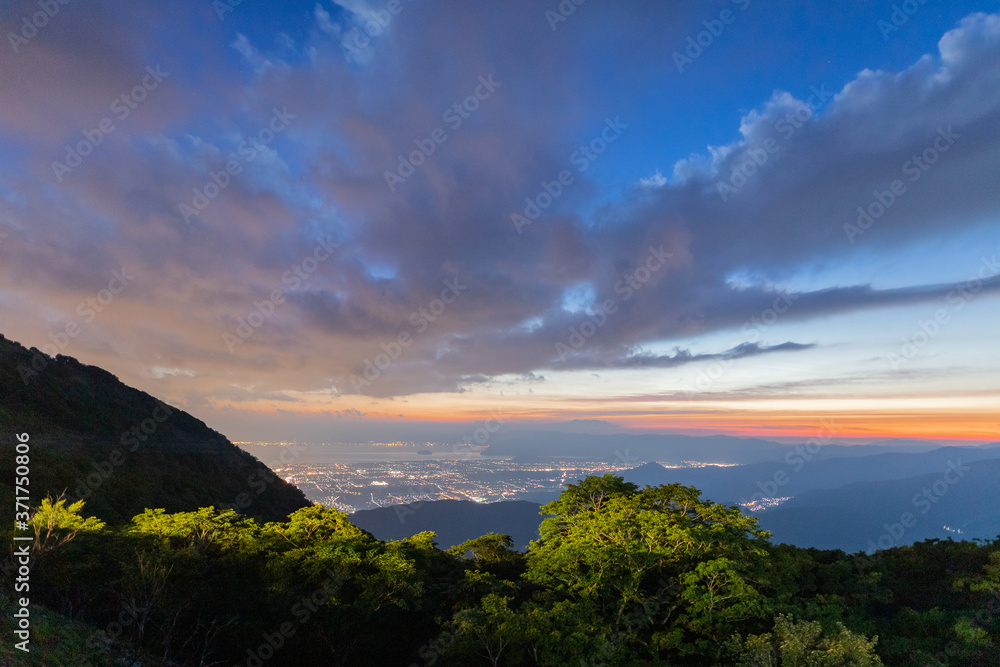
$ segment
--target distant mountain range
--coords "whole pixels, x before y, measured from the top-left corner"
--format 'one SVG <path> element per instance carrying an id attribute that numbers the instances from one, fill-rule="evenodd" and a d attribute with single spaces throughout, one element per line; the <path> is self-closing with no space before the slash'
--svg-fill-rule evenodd
<path id="1" fill-rule="evenodd" d="M 628 480 L 642 486 L 675 482 L 696 486 L 710 499 L 727 504 L 748 502 L 757 497 L 778 497 L 795 496 L 812 490 L 836 488 L 856 482 L 899 480 L 925 474 L 940 473 L 948 468 L 948 462 L 960 460 L 966 462 L 1000 458 L 1000 449 L 995 446 L 976 447 L 943 447 L 919 453 L 873 453 L 866 456 L 810 458 L 807 450 L 793 452 L 778 462 L 755 463 L 739 466 L 668 469 L 652 462 L 621 474 Z"/>
<path id="2" fill-rule="evenodd" d="M 620 474 L 640 486 L 676 483 L 698 487 L 706 498 L 729 505 L 761 498 L 792 497 L 782 504 L 759 514 L 762 526 L 774 533 L 774 540 L 797 545 L 858 551 L 933 538 L 991 539 L 1000 534 L 1000 443 L 975 447 L 941 447 L 921 441 L 892 441 L 875 445 L 849 446 L 833 443 L 810 447 L 785 445 L 761 439 L 667 435 L 511 431 L 495 439 L 489 454 L 529 458 L 543 456 L 599 460 L 716 463 L 702 467 L 670 468 L 651 462 Z M 52 358 L 0 336 L 0 469 L 0 479 L 14 479 L 14 433 L 31 435 L 31 499 L 34 504 L 47 494 L 87 500 L 86 513 L 113 523 L 125 522 L 148 507 L 184 512 L 208 505 L 231 507 L 262 520 L 279 520 L 309 503 L 301 491 L 280 479 L 265 465 L 192 416 L 124 384 L 108 372 L 64 356 Z M 489 532 L 509 533 L 521 549 L 538 536 L 539 506 L 558 494 L 538 494 L 526 500 L 482 505 L 464 501 L 441 501 L 356 512 L 351 520 L 380 539 L 399 539 L 428 529 L 437 533 L 438 544 L 447 547 Z M 13 488 L 4 483 L 0 501 L 12 504 Z"/>
<path id="3" fill-rule="evenodd" d="M 992 539 L 1000 535 L 1000 445 L 979 447 L 942 447 L 927 452 L 878 454 L 858 457 L 784 461 L 728 467 L 668 468 L 652 462 L 619 474 L 639 486 L 677 483 L 698 487 L 706 498 L 728 505 L 753 500 L 754 496 L 793 497 L 776 508 L 757 514 L 764 529 L 772 531 L 775 541 L 808 548 L 839 549 L 853 553 L 913 543 L 927 539 Z M 538 536 L 538 505 L 558 496 L 552 495 L 531 498 L 538 503 L 516 502 L 481 504 L 464 501 L 440 501 L 362 511 L 351 515 L 351 519 L 380 539 L 400 539 L 424 530 L 437 532 L 441 546 L 450 546 L 490 531 L 513 535 L 519 549 Z"/>
<path id="4" fill-rule="evenodd" d="M 538 526 L 541 520 L 538 504 L 524 501 L 510 501 L 482 504 L 471 501 L 443 500 L 430 502 L 379 508 L 359 511 L 350 515 L 351 522 L 370 533 L 380 540 L 400 540 L 420 532 L 432 531 L 437 534 L 437 542 L 443 550 L 472 538 L 491 532 L 510 535 L 517 549 L 526 549 L 530 541 L 539 538 Z"/>
<path id="5" fill-rule="evenodd" d="M 747 464 L 780 461 L 794 452 L 797 445 L 789 445 L 763 439 L 725 436 L 694 436 L 669 434 L 594 433 L 593 430 L 607 430 L 600 426 L 584 431 L 574 421 L 560 424 L 561 429 L 531 431 L 505 428 L 491 437 L 491 443 L 483 453 L 489 457 L 509 457 L 521 462 L 567 461 L 573 459 L 610 462 L 655 461 L 676 465 L 688 462 L 727 464 Z M 882 453 L 912 453 L 929 451 L 941 447 L 933 442 L 908 440 L 890 440 L 868 445 L 849 445 L 830 441 L 809 457 L 817 459 L 862 457 Z M 297 444 L 294 449 L 294 462 L 300 464 L 331 464 L 341 462 L 346 450 L 337 446 L 321 444 Z M 277 466 L 288 462 L 289 451 L 287 446 L 244 443 L 240 446 L 268 465 Z M 454 454 L 454 444 L 421 450 L 439 454 Z M 464 447 L 461 452 L 472 452 L 472 447 Z M 408 453 L 418 453 L 414 448 Z"/>
<path id="6" fill-rule="evenodd" d="M 490 456 L 517 457 L 528 461 L 541 457 L 560 458 L 578 458 L 609 461 L 656 461 L 677 465 L 687 461 L 726 464 L 746 464 L 781 460 L 794 450 L 794 446 L 756 438 L 741 438 L 723 435 L 705 436 L 693 436 L 674 434 L 601 434 L 554 431 L 500 431 L 493 437 L 486 454 Z M 866 456 L 877 453 L 929 451 L 940 446 L 933 443 L 918 441 L 897 440 L 871 445 L 848 445 L 838 444 L 825 434 L 816 458 L 834 458 Z"/>
<path id="7" fill-rule="evenodd" d="M 0 502 L 13 506 L 14 458 L 11 454 L 17 432 L 30 434 L 30 489 L 32 505 L 48 494 L 56 496 L 65 491 L 72 499 L 85 499 L 85 515 L 93 515 L 112 523 L 126 522 L 146 508 L 163 508 L 170 512 L 194 510 L 202 506 L 230 507 L 264 520 L 284 520 L 290 512 L 310 504 L 300 490 L 276 476 L 269 468 L 191 415 L 124 384 L 108 372 L 65 356 L 49 357 L 35 348 L 30 350 L 0 335 L 0 479 L 4 480 Z"/>
<path id="8" fill-rule="evenodd" d="M 867 551 L 930 539 L 993 539 L 1000 536 L 1000 460 L 969 461 L 956 459 L 949 465 L 933 473 L 907 478 L 852 483 L 838 488 L 807 491 L 774 509 L 763 512 L 760 516 L 761 527 L 773 532 L 777 540 L 798 546 L 825 549 L 838 548 L 848 552 Z"/>

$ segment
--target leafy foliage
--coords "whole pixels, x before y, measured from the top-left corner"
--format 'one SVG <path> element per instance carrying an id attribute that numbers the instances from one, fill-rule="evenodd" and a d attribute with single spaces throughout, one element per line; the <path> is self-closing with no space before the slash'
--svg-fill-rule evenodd
<path id="1" fill-rule="evenodd" d="M 874 651 L 878 637 L 869 640 L 850 631 L 838 622 L 836 633 L 824 633 L 820 623 L 813 621 L 795 622 L 790 616 L 778 615 L 775 620 L 774 632 L 761 635 L 749 635 L 745 641 L 737 637 L 729 645 L 734 654 L 736 667 L 876 667 L 884 664 Z"/>
<path id="2" fill-rule="evenodd" d="M 570 486 L 560 499 L 543 507 L 541 511 L 556 515 L 542 522 L 541 539 L 530 546 L 527 579 L 559 592 L 568 600 L 586 600 L 596 605 L 605 618 L 611 618 L 618 637 L 656 657 L 660 648 L 713 657 L 713 648 L 735 623 L 767 614 L 767 606 L 752 578 L 766 556 L 768 534 L 758 528 L 756 519 L 744 517 L 739 510 L 702 500 L 696 489 L 675 484 L 639 490 L 619 477 L 604 475 Z M 655 599 L 657 612 L 641 634 L 624 628 L 628 608 L 649 606 Z M 670 623 L 670 631 L 652 630 Z"/>
<path id="3" fill-rule="evenodd" d="M 81 500 L 66 507 L 66 500 L 61 498 L 54 501 L 50 496 L 42 500 L 41 504 L 33 514 L 30 522 L 34 530 L 35 536 L 33 547 L 34 551 L 43 553 L 63 546 L 82 532 L 97 532 L 104 528 L 105 523 L 93 517 L 84 519 L 80 514 L 85 503 Z"/>
<path id="4" fill-rule="evenodd" d="M 752 517 L 703 499 L 696 489 L 674 485 L 638 489 L 608 475 L 583 480 L 541 511 L 552 516 L 526 554 L 513 550 L 510 537 L 491 533 L 441 552 L 428 532 L 395 542 L 381 542 L 351 524 L 344 513 L 318 505 L 296 510 L 285 521 L 262 523 L 229 509 L 206 507 L 180 513 L 148 508 L 126 525 L 109 525 L 83 514 L 86 505 L 48 498 L 32 514 L 41 544 L 32 572 L 33 649 L 50 664 L 261 665 L 708 665 L 832 667 L 891 665 L 1000 665 L 1000 540 L 989 544 L 932 541 L 866 556 L 771 545 Z M 9 633 L 12 594 L 4 588 L 2 630 Z M 35 664 L 14 655 L 0 664 Z M 8 573 L 14 564 L 8 557 L 1 567 Z M 10 544 L 9 528 L 0 537 Z"/>

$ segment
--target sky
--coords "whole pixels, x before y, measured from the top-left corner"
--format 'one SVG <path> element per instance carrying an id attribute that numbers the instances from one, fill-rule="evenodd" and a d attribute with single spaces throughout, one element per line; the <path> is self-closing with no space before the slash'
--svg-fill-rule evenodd
<path id="1" fill-rule="evenodd" d="M 1000 252 L 1000 5 L 995 2 L 611 2 L 459 2 L 455 0 L 69 2 L 12 0 L 0 8 L 0 332 L 13 340 L 109 369 L 123 381 L 188 410 L 234 440 L 337 441 L 419 438 L 434 428 L 498 418 L 506 424 L 608 423 L 622 430 L 797 437 L 832 431 L 839 437 L 1000 441 Z"/>

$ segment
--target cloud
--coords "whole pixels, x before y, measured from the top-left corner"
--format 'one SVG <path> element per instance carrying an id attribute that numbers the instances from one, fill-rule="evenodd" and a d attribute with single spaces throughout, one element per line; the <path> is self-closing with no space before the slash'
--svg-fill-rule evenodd
<path id="1" fill-rule="evenodd" d="M 338 24 L 334 22 L 330 13 L 318 2 L 314 9 L 314 13 L 317 23 L 321 30 L 337 38 L 341 36 L 342 30 Z"/>
<path id="2" fill-rule="evenodd" d="M 777 345 L 763 346 L 757 343 L 745 343 L 721 353 L 693 354 L 688 350 L 677 349 L 674 354 L 660 355 L 646 353 L 626 354 L 621 356 L 604 359 L 584 353 L 572 356 L 562 363 L 553 365 L 553 369 L 591 369 L 603 367 L 612 368 L 674 368 L 690 363 L 721 360 L 734 360 L 774 352 L 808 350 L 816 345 L 786 342 Z"/>
<path id="3" fill-rule="evenodd" d="M 237 34 L 236 38 L 231 45 L 253 69 L 258 76 L 263 74 L 275 66 L 272 62 L 250 43 L 249 39 L 244 34 Z"/>
<path id="4" fill-rule="evenodd" d="M 698 360 L 806 349 L 813 345 L 737 340 L 727 353 L 647 355 L 648 346 L 744 327 L 786 297 L 782 321 L 809 321 L 835 314 L 944 299 L 954 285 L 917 283 L 888 290 L 867 284 L 788 288 L 789 276 L 848 261 L 860 251 L 885 254 L 979 228 L 1000 215 L 995 176 L 1000 170 L 1000 64 L 1000 16 L 972 14 L 941 38 L 939 49 L 900 71 L 865 71 L 817 105 L 779 91 L 741 117 L 738 140 L 694 156 L 659 155 L 654 163 L 674 164 L 670 180 L 658 171 L 605 198 L 595 171 L 573 172 L 575 182 L 521 235 L 509 219 L 565 170 L 582 137 L 591 138 L 616 111 L 573 48 L 600 34 L 631 34 L 650 47 L 656 40 L 642 26 L 663 24 L 683 44 L 683 13 L 671 23 L 668 10 L 653 4 L 640 17 L 622 7 L 586 7 L 555 39 L 539 12 L 446 2 L 436 11 L 408 4 L 360 70 L 342 52 L 337 25 L 366 16 L 367 4 L 341 2 L 331 13 L 319 5 L 293 42 L 257 34 L 225 34 L 225 24 L 207 22 L 191 36 L 190 55 L 147 44 L 133 33 L 146 19 L 132 10 L 117 14 L 98 1 L 92 14 L 68 12 L 0 76 L 2 140 L 15 148 L 0 160 L 0 220 L 5 221 L 0 289 L 14 338 L 45 341 L 50 332 L 79 317 L 76 304 L 105 288 L 113 268 L 137 273 L 134 284 L 87 326 L 68 351 L 114 366 L 191 370 L 162 378 L 191 400 L 288 400 L 285 391 L 352 393 L 352 380 L 405 334 L 409 343 L 362 393 L 381 398 L 454 391 L 558 369 L 671 368 Z M 51 163 L 108 111 L 108 101 L 133 85 L 153 54 L 172 72 L 170 84 L 123 121 L 61 185 L 52 178 Z M 557 346 L 608 299 L 618 307 L 579 353 L 560 363 Z M 852 244 L 844 231 L 895 180 L 903 180 L 907 191 Z M 385 177 L 440 129 L 446 137 L 394 193 Z M 915 183 L 904 170 L 909 160 L 933 147 L 943 129 L 959 137 Z M 288 273 L 310 259 L 317 240 L 331 234 L 342 246 L 298 283 Z M 493 75 L 503 84 L 457 124 L 445 114 L 475 96 L 481 78 Z M 650 248 L 662 246 L 673 257 L 628 294 L 622 286 L 639 274 Z M 260 150 L 245 142 L 266 130 L 277 107 L 297 117 Z M 231 353 L 223 340 L 255 313 L 265 320 Z M 189 225 L 178 210 L 206 189 L 218 192 Z M 165 10 L 156 16 L 175 38 L 188 28 Z M 469 286 L 451 302 L 441 301 L 448 280 Z M 732 174 L 750 164 L 757 166 L 737 187 Z M 736 272 L 760 277 L 738 287 L 730 280 Z M 213 65 L 206 73 L 187 60 L 203 57 Z M 643 59 L 622 54 L 621 72 Z M 984 292 L 996 293 L 996 278 L 985 281 Z M 735 189 L 722 197 L 720 181 Z M 234 159 L 240 173 L 225 174 Z"/>
<path id="5" fill-rule="evenodd" d="M 649 177 L 640 179 L 640 185 L 649 188 L 660 188 L 667 184 L 667 179 L 663 176 L 659 170 L 657 170 L 654 175 Z"/>

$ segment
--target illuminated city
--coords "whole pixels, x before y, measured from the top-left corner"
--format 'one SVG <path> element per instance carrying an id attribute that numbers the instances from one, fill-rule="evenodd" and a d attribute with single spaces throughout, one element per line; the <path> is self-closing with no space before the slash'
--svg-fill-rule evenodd
<path id="1" fill-rule="evenodd" d="M 302 463 L 275 466 L 275 472 L 285 480 L 298 486 L 309 499 L 348 512 L 400 504 L 447 499 L 469 500 L 485 503 L 513 500 L 530 500 L 543 501 L 551 498 L 568 485 L 588 475 L 614 473 L 638 467 L 645 462 L 630 460 L 606 461 L 586 460 L 525 462 L 512 459 L 483 457 L 470 451 L 466 457 L 403 461 L 369 461 L 324 464 Z M 700 467 L 713 464 L 686 461 L 680 464 L 660 463 L 666 467 Z"/>

